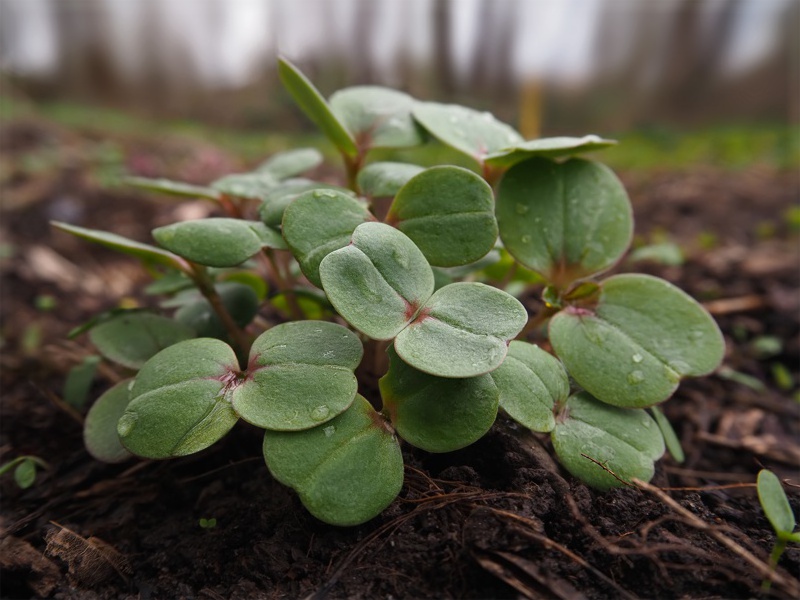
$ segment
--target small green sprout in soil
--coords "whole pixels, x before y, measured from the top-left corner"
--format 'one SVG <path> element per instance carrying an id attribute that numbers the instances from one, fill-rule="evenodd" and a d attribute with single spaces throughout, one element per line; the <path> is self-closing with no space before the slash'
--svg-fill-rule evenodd
<path id="1" fill-rule="evenodd" d="M 777 536 L 774 546 L 769 559 L 769 565 L 774 570 L 777 566 L 780 559 L 788 543 L 800 543 L 800 531 L 795 531 L 796 520 L 779 478 L 771 471 L 764 469 L 759 472 L 757 479 L 757 490 L 760 503 Z M 762 584 L 762 589 L 768 590 L 772 582 L 767 578 Z"/>
<path id="2" fill-rule="evenodd" d="M 44 469 L 48 469 L 49 465 L 39 457 L 26 455 L 18 457 L 0 466 L 0 475 L 13 471 L 14 479 L 19 488 L 24 489 L 30 488 L 35 483 L 37 472 L 37 468 Z"/>
<path id="3" fill-rule="evenodd" d="M 489 431 L 501 410 L 526 428 L 550 435 L 557 459 L 569 472 L 599 490 L 612 489 L 633 479 L 650 480 L 666 446 L 680 460 L 678 439 L 657 406 L 671 397 L 684 377 L 705 375 L 718 368 L 724 353 L 723 337 L 713 319 L 695 300 L 665 280 L 641 274 L 603 275 L 623 259 L 633 236 L 632 208 L 624 187 L 607 166 L 578 156 L 616 143 L 594 135 L 528 140 L 490 114 L 459 106 L 420 101 L 394 90 L 370 86 L 346 88 L 326 99 L 291 63 L 281 59 L 278 72 L 290 95 L 340 152 L 344 167 L 340 186 L 307 177 L 323 160 L 319 151 L 302 148 L 276 154 L 251 172 L 228 175 L 204 187 L 161 179 L 129 178 L 140 189 L 216 203 L 217 216 L 154 228 L 155 245 L 59 222 L 57 228 L 140 259 L 158 276 L 145 292 L 162 297 L 161 311 L 119 310 L 104 313 L 83 327 L 99 354 L 130 374 L 95 401 L 85 420 L 85 443 L 97 460 L 120 463 L 134 456 L 161 460 L 200 452 L 224 437 L 241 419 L 264 430 L 263 455 L 271 475 L 294 490 L 312 515 L 334 525 L 356 525 L 379 515 L 402 491 L 404 471 L 401 442 L 433 453 L 454 451 L 475 442 Z M 375 149 L 400 149 L 409 157 L 435 139 L 472 168 L 447 164 L 424 168 L 415 164 L 374 161 Z M 543 307 L 532 315 L 519 300 L 540 290 Z"/>

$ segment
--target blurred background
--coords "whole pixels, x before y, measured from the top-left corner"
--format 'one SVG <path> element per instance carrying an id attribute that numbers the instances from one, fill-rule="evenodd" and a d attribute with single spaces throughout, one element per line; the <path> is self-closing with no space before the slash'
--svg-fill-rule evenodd
<path id="1" fill-rule="evenodd" d="M 343 86 L 372 83 L 400 88 L 422 99 L 463 102 L 492 109 L 500 117 L 518 126 L 525 135 L 597 132 L 604 134 L 638 128 L 743 122 L 798 123 L 800 112 L 798 48 L 800 41 L 800 2 L 796 0 L 127 0 L 0 0 L 0 64 L 3 94 L 18 94 L 37 101 L 72 101 L 127 109 L 152 116 L 193 119 L 236 127 L 287 127 L 286 116 L 297 117 L 275 75 L 275 56 L 280 53 L 297 63 L 326 95 Z"/>

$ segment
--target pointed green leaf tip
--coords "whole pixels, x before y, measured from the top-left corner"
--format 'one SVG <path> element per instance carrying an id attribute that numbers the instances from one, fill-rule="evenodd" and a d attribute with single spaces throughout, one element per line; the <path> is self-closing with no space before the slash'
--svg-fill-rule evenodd
<path id="1" fill-rule="evenodd" d="M 560 361 L 537 346 L 519 341 L 511 341 L 506 359 L 491 375 L 500 392 L 500 405 L 511 418 L 533 431 L 542 432 L 551 432 L 555 426 L 554 407 L 561 404 L 567 399 L 570 390 L 568 376 Z"/>
<path id="2" fill-rule="evenodd" d="M 124 447 L 134 454 L 147 458 L 160 459 L 191 454 L 206 448 L 221 438 L 231 429 L 238 419 L 230 404 L 229 391 L 236 381 L 238 363 L 233 350 L 224 342 L 204 338 L 181 342 L 163 350 L 147 361 L 136 377 L 130 392 L 131 400 L 117 425 L 117 431 Z"/>
<path id="3" fill-rule="evenodd" d="M 413 445 L 429 452 L 449 452 L 468 446 L 482 437 L 494 423 L 498 407 L 498 390 L 489 374 L 465 379 L 447 379 L 426 374 L 411 367 L 400 359 L 391 346 L 388 350 L 390 361 L 389 370 L 379 383 L 384 405 L 384 412 L 390 415 L 392 423 L 400 436 Z"/>
<path id="4" fill-rule="evenodd" d="M 317 189 L 300 194 L 286 209 L 283 216 L 283 234 L 290 249 L 300 265 L 304 275 L 317 287 L 322 287 L 319 270 L 321 261 L 330 253 L 349 244 L 353 233 L 357 226 L 374 219 L 370 212 L 350 195 L 333 189 Z"/>
<path id="5" fill-rule="evenodd" d="M 654 462 L 664 454 L 664 441 L 657 425 L 643 409 L 622 409 L 599 402 L 586 392 L 582 392 L 569 398 L 551 435 L 555 451 L 561 464 L 572 474 L 594 488 L 604 490 L 623 486 L 633 478 L 649 481 L 654 473 Z M 607 471 L 613 472 L 618 478 Z"/>
<path id="6" fill-rule="evenodd" d="M 84 424 L 83 436 L 87 450 L 95 459 L 109 463 L 121 463 L 133 455 L 121 444 L 117 429 L 117 423 L 124 413 L 129 403 L 129 389 L 132 383 L 133 379 L 127 379 L 120 382 L 101 395 L 93 405 L 87 414 Z"/>
<path id="7" fill-rule="evenodd" d="M 344 124 L 338 118 L 324 98 L 315 87 L 296 66 L 281 56 L 278 62 L 278 74 L 284 86 L 304 113 L 314 122 L 331 142 L 342 152 L 350 156 L 355 156 L 358 152 L 356 143 Z"/>
<path id="8" fill-rule="evenodd" d="M 759 473 L 757 479 L 757 490 L 760 503 L 773 528 L 780 539 L 785 539 L 793 533 L 796 523 L 796 519 L 779 479 L 772 471 L 762 469 Z"/>
<path id="9" fill-rule="evenodd" d="M 285 248 L 283 240 L 277 232 L 267 227 L 264 223 L 256 221 L 247 221 L 231 218 L 208 218 L 199 220 L 182 222 L 154 229 L 152 235 L 160 245 L 189 260 L 203 265 L 215 267 L 232 267 L 240 264 L 266 247 Z"/>
<path id="10" fill-rule="evenodd" d="M 497 239 L 498 229 L 494 214 L 494 199 L 491 187 L 479 176 L 468 170 L 453 166 L 441 166 L 428 169 L 410 179 L 397 194 L 386 217 L 386 222 L 396 227 L 410 238 L 421 250 L 431 265 L 442 267 L 458 266 L 474 262 L 486 255 L 494 246 Z"/>
<path id="11" fill-rule="evenodd" d="M 98 325 L 91 329 L 89 335 L 91 341 L 105 358 L 131 369 L 139 369 L 154 355 L 165 348 L 179 342 L 195 337 L 195 332 L 188 326 L 165 317 L 142 311 L 137 311 L 117 316 Z"/>
<path id="12" fill-rule="evenodd" d="M 186 198 L 203 198 L 218 201 L 220 196 L 220 192 L 210 187 L 198 186 L 185 183 L 162 178 L 150 178 L 130 176 L 124 178 L 124 182 L 144 190 Z"/>
<path id="13" fill-rule="evenodd" d="M 534 158 L 515 165 L 504 176 L 499 185 L 496 212 L 501 238 L 505 247 L 521 264 L 541 274 L 558 287 L 564 289 L 575 281 L 603 271 L 617 262 L 629 246 L 633 229 L 632 211 L 625 188 L 606 166 L 580 159 L 573 159 L 560 163 L 541 158 Z"/>
<path id="14" fill-rule="evenodd" d="M 642 408 L 661 402 L 674 393 L 682 377 L 704 375 L 714 370 L 721 363 L 725 348 L 722 334 L 711 316 L 686 293 L 664 280 L 642 274 L 628 274 L 611 277 L 602 283 L 602 290 L 598 303 L 593 309 L 567 308 L 551 318 L 549 329 L 551 343 L 570 374 L 581 386 L 601 401 L 616 406 Z"/>
<path id="15" fill-rule="evenodd" d="M 232 394 L 233 409 L 245 420 L 257 426 L 272 430 L 295 431 L 315 427 L 332 419 L 347 409 L 355 399 L 358 383 L 353 372 L 360 362 L 363 354 L 362 344 L 356 335 L 341 325 L 319 321 L 301 321 L 282 324 L 274 327 L 257 338 L 251 349 L 247 377 Z"/>
<path id="16" fill-rule="evenodd" d="M 186 266 L 183 260 L 171 253 L 154 246 L 138 242 L 113 233 L 103 231 L 84 228 L 52 220 L 51 224 L 55 227 L 83 239 L 94 242 L 114 250 L 137 258 L 146 263 L 154 263 L 180 270 Z"/>
<path id="17" fill-rule="evenodd" d="M 383 419 L 362 396 L 358 396 L 349 409 L 324 425 L 298 432 L 265 431 L 263 451 L 268 469 L 278 481 L 296 490 L 303 504 L 316 518 L 333 525 L 350 526 L 366 522 L 379 514 L 391 503 L 400 491 L 403 480 L 403 463 L 399 444 Z"/>

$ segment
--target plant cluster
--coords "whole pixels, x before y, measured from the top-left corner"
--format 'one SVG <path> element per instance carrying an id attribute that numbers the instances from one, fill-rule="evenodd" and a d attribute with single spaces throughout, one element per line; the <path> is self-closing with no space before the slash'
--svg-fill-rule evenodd
<path id="1" fill-rule="evenodd" d="M 429 452 L 448 452 L 470 445 L 490 430 L 500 408 L 526 428 L 550 434 L 557 458 L 568 471 L 598 489 L 610 489 L 634 478 L 649 480 L 666 445 L 681 450 L 657 405 L 672 396 L 683 377 L 707 374 L 718 366 L 725 350 L 721 333 L 708 313 L 684 292 L 664 280 L 636 273 L 601 277 L 627 252 L 633 228 L 631 203 L 619 179 L 604 165 L 574 156 L 614 144 L 595 135 L 527 140 L 491 115 L 460 106 L 418 101 L 399 91 L 369 86 L 346 88 L 325 99 L 295 66 L 281 59 L 278 72 L 290 95 L 342 154 L 346 185 L 340 186 L 300 177 L 323 160 L 315 149 L 299 149 L 276 154 L 252 172 L 226 176 L 205 187 L 158 179 L 131 178 L 131 183 L 158 193 L 212 200 L 224 216 L 176 223 L 152 230 L 157 246 L 63 223 L 58 228 L 142 259 L 156 276 L 147 293 L 163 295 L 162 311 L 119 309 L 96 318 L 84 328 L 102 356 L 131 370 L 132 376 L 106 391 L 88 412 L 85 428 L 86 448 L 98 459 L 115 463 L 133 455 L 160 460 L 202 451 L 228 433 L 240 419 L 264 430 L 263 455 L 273 477 L 295 490 L 312 515 L 339 526 L 362 523 L 380 513 L 400 493 L 404 472 L 400 440 Z M 425 168 L 412 163 L 375 160 L 379 148 L 414 156 L 418 148 L 437 143 L 471 168 L 446 164 Z M 532 317 L 517 298 L 541 287 L 544 307 Z M 364 379 L 370 371 L 380 374 L 379 393 Z M 533 335 L 546 344 L 542 348 L 524 340 Z"/>

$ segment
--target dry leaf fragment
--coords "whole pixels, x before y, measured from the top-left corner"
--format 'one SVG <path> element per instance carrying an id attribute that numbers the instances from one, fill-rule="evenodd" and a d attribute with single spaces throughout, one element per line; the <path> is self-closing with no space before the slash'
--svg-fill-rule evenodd
<path id="1" fill-rule="evenodd" d="M 71 530 L 55 522 L 51 521 L 55 528 L 47 530 L 46 537 L 47 545 L 45 551 L 47 555 L 57 557 L 67 562 L 69 574 L 81 582 L 90 585 L 95 585 L 111 579 L 115 574 L 127 581 L 132 571 L 126 558 L 111 546 L 102 540 L 95 537 L 85 538 Z"/>

